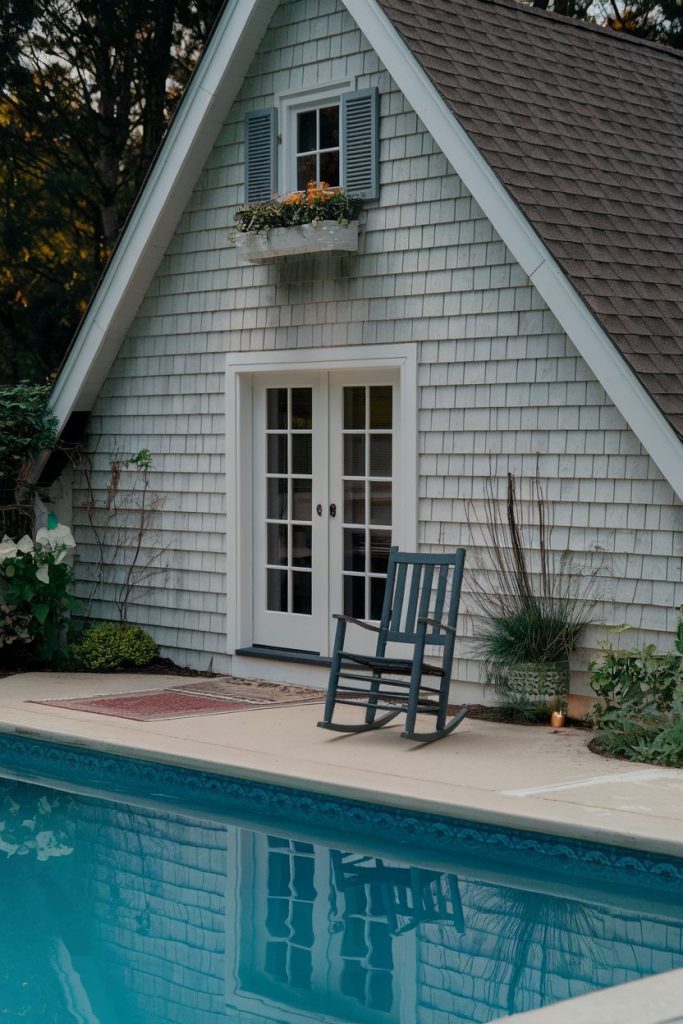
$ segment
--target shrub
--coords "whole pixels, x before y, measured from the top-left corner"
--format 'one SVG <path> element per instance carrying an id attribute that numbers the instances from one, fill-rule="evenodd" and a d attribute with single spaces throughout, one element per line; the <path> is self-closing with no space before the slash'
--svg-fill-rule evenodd
<path id="1" fill-rule="evenodd" d="M 64 632 L 69 621 L 70 613 L 76 603 L 70 592 L 73 582 L 71 567 L 64 561 L 69 550 L 76 546 L 68 526 L 60 525 L 51 530 L 39 529 L 34 543 L 29 536 L 24 536 L 16 544 L 6 536 L 0 544 L 0 649 L 19 643 L 30 646 L 30 653 L 41 663 L 56 665 L 64 658 Z"/>
<path id="2" fill-rule="evenodd" d="M 638 761 L 683 767 L 683 609 L 680 609 L 675 648 L 671 653 L 659 654 L 654 644 L 618 651 L 609 640 L 604 642 L 602 659 L 591 662 L 590 685 L 599 699 L 592 710 L 592 719 L 597 731 L 595 747 L 599 752 Z"/>
<path id="3" fill-rule="evenodd" d="M 475 652 L 482 658 L 487 682 L 493 685 L 502 701 L 510 701 L 515 689 L 510 686 L 510 669 L 522 665 L 551 665 L 567 661 L 583 630 L 591 621 L 597 598 L 597 582 L 602 564 L 584 571 L 575 564 L 569 552 L 555 552 L 552 548 L 553 527 L 538 475 L 532 480 L 528 501 L 518 495 L 514 474 L 508 473 L 505 501 L 497 500 L 492 479 L 488 481 L 483 518 L 469 520 L 472 531 L 481 534 L 480 552 L 468 577 L 475 621 L 472 640 Z"/>
<path id="4" fill-rule="evenodd" d="M 52 447 L 55 443 L 57 420 L 50 413 L 48 401 L 51 386 L 32 384 L 24 381 L 14 386 L 0 389 L 0 478 L 14 483 L 25 465 L 44 450 Z"/>
<path id="5" fill-rule="evenodd" d="M 357 219 L 362 205 L 362 199 L 350 195 L 340 188 L 330 188 L 324 181 L 319 184 L 313 181 L 308 184 L 306 191 L 295 192 L 283 197 L 276 196 L 266 202 L 248 204 L 238 209 L 235 215 L 235 222 L 240 232 L 267 232 L 274 228 L 314 224 L 324 221 L 334 221 L 342 225 Z"/>
<path id="6" fill-rule="evenodd" d="M 77 641 L 71 645 L 69 653 L 73 661 L 79 668 L 97 671 L 104 670 L 114 671 L 122 669 L 147 666 L 157 655 L 157 646 L 153 639 L 140 627 L 116 623 L 102 623 L 86 627 Z"/>

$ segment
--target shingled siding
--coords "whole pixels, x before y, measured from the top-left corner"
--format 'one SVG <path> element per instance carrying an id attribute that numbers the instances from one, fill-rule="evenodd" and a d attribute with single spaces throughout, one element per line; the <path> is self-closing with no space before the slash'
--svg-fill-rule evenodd
<path id="1" fill-rule="evenodd" d="M 163 498 L 158 543 L 165 548 L 166 573 L 148 581 L 128 617 L 150 628 L 166 653 L 184 664 L 221 671 L 231 668 L 226 652 L 226 603 L 232 599 L 233 585 L 225 576 L 224 376 L 227 352 L 414 341 L 419 345 L 419 540 L 429 551 L 469 542 L 466 502 L 482 498 L 485 479 L 492 473 L 502 481 L 508 469 L 529 478 L 538 466 L 554 509 L 556 547 L 584 551 L 597 545 L 608 552 L 601 619 L 634 624 L 656 638 L 673 627 L 675 603 L 683 601 L 683 512 L 670 489 L 426 131 L 337 0 L 298 0 L 281 4 L 220 135 L 173 240 L 92 412 L 90 441 L 101 499 L 111 454 L 149 448 L 154 456 L 153 486 Z M 243 198 L 243 118 L 247 111 L 274 104 L 277 92 L 347 78 L 361 88 L 377 84 L 381 93 L 381 198 L 362 214 L 363 253 L 359 257 L 314 259 L 260 267 L 242 266 L 228 240 L 235 207 Z M 81 593 L 87 594 L 97 556 L 82 508 L 85 500 L 82 476 L 74 488 Z M 110 618 L 112 587 L 101 589 L 92 613 Z M 455 666 L 460 679 L 479 680 L 478 665 L 467 659 Z"/>

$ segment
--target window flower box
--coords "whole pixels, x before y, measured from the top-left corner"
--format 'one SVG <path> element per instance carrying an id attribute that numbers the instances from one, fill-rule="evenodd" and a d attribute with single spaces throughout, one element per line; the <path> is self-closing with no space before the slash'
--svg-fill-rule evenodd
<path id="1" fill-rule="evenodd" d="M 287 257 L 319 253 L 348 252 L 357 252 L 359 242 L 358 223 L 339 224 L 332 220 L 296 226 L 273 228 L 266 232 L 235 232 L 235 245 L 246 261 L 252 263 L 260 263 Z"/>
<path id="2" fill-rule="evenodd" d="M 247 262 L 258 263 L 294 256 L 330 252 L 358 252 L 358 216 L 362 203 L 360 198 L 349 195 L 342 189 L 311 181 L 306 189 L 267 201 L 245 205 L 236 212 L 235 221 L 237 229 L 234 236 L 235 245 Z"/>

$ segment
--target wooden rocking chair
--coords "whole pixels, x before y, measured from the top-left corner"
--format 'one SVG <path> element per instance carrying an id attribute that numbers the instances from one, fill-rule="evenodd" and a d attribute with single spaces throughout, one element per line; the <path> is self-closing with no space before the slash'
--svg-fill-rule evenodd
<path id="1" fill-rule="evenodd" d="M 407 714 L 403 738 L 424 742 L 436 741 L 452 732 L 467 715 L 466 706 L 448 720 L 448 701 L 456 634 L 457 617 L 465 556 L 464 548 L 447 555 L 407 553 L 391 548 L 384 601 L 379 626 L 344 615 L 334 615 L 338 622 L 324 714 L 319 727 L 347 733 L 359 733 L 380 728 L 402 713 Z M 346 627 L 351 623 L 378 634 L 375 656 L 344 651 Z M 357 724 L 337 723 L 332 720 L 336 704 L 365 708 L 364 721 Z M 412 657 L 400 658 L 385 655 L 387 644 L 393 642 L 412 646 Z M 436 715 L 436 728 L 429 732 L 415 732 L 417 714 Z M 425 662 L 426 646 L 441 648 L 441 664 L 437 665 Z M 424 676 L 435 679 L 435 686 L 422 683 Z M 378 718 L 377 711 L 388 712 Z"/>

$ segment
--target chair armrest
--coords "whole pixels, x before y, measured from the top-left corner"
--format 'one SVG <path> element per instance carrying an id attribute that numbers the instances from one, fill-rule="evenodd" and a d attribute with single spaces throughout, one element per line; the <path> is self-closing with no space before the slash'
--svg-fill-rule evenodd
<path id="1" fill-rule="evenodd" d="M 431 625 L 441 630 L 456 634 L 456 628 L 446 623 L 427 617 L 419 617 L 416 622 L 419 624 Z"/>
<path id="2" fill-rule="evenodd" d="M 346 623 L 356 625 L 367 630 L 379 633 L 380 631 L 379 627 L 370 624 L 362 620 L 353 617 L 340 614 L 334 614 L 333 618 Z"/>

